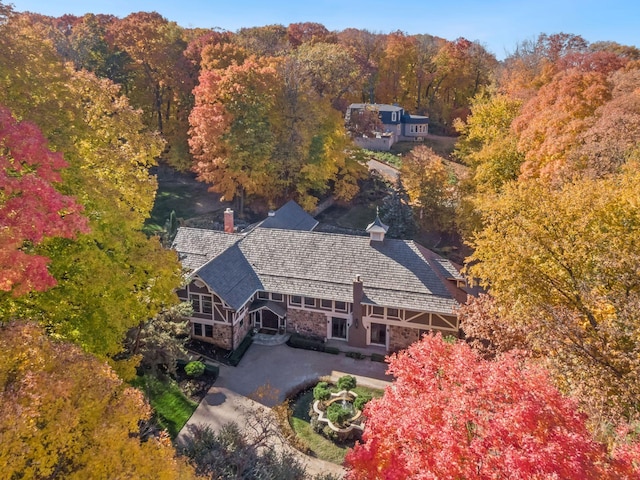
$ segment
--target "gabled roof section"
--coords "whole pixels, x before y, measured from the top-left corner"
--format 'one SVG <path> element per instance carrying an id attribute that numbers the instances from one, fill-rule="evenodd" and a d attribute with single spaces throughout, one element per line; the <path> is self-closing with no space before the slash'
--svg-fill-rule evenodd
<path id="1" fill-rule="evenodd" d="M 184 268 L 191 270 L 196 270 L 209 261 L 219 255 L 228 248 L 243 237 L 239 234 L 230 234 L 219 231 L 187 227 L 179 227 L 171 247 L 179 253 L 179 258 Z"/>
<path id="2" fill-rule="evenodd" d="M 258 226 L 265 228 L 272 228 L 292 230 L 312 231 L 320 223 L 316 220 L 294 201 L 290 200 L 271 215 L 261 222 Z"/>
<path id="3" fill-rule="evenodd" d="M 237 310 L 258 290 L 263 290 L 262 284 L 256 273 L 255 268 L 245 256 L 237 243 L 231 246 L 215 258 L 211 260 L 194 273 L 232 308 Z"/>

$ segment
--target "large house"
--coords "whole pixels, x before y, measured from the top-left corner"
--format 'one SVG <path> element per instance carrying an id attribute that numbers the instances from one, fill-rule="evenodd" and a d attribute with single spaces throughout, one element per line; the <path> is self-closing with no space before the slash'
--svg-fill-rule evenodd
<path id="1" fill-rule="evenodd" d="M 344 122 L 349 123 L 357 116 L 369 112 L 376 113 L 382 125 L 381 130 L 366 136 L 357 136 L 353 139 L 360 147 L 372 150 L 383 150 L 388 151 L 395 142 L 402 140 L 417 141 L 422 139 L 428 132 L 429 118 L 425 116 L 411 115 L 398 105 L 379 104 L 359 103 L 353 103 L 347 109 Z"/>
<path id="2" fill-rule="evenodd" d="M 235 233 L 232 210 L 225 211 L 225 231 L 183 227 L 178 230 L 173 246 L 189 273 L 188 284 L 177 293 L 181 299 L 192 303 L 191 336 L 229 350 L 235 349 L 251 329 L 297 332 L 303 335 L 339 341 L 354 347 L 377 346 L 390 352 L 399 350 L 418 340 L 425 331 L 439 331 L 444 334 L 458 336 L 459 330 L 456 309 L 466 298 L 464 279 L 455 265 L 413 241 L 390 239 L 385 236 L 388 227 L 378 218 L 367 227 L 368 236 L 315 232 L 317 221 L 292 201 L 244 233 Z"/>

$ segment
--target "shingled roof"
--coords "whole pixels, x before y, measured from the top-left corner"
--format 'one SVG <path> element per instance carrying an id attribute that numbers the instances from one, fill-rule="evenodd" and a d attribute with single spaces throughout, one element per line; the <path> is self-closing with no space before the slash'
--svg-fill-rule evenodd
<path id="1" fill-rule="evenodd" d="M 277 210 L 270 213 L 268 217 L 259 224 L 260 227 L 267 228 L 272 228 L 292 230 L 298 230 L 311 231 L 317 226 L 319 222 L 309 214 L 298 204 L 294 201 L 290 200 Z"/>
<path id="2" fill-rule="evenodd" d="M 382 242 L 371 242 L 368 237 L 351 235 L 257 227 L 245 235 L 224 234 L 220 232 L 197 234 L 194 229 L 180 228 L 173 246 L 194 270 L 193 274 L 200 278 L 233 308 L 238 309 L 258 290 L 351 302 L 353 279 L 360 274 L 364 288 L 364 303 L 445 314 L 452 314 L 458 303 L 451 294 L 440 275 L 436 274 L 413 241 L 386 239 Z M 216 244 L 207 247 L 201 243 L 208 241 Z M 198 248 L 200 253 L 193 254 Z"/>

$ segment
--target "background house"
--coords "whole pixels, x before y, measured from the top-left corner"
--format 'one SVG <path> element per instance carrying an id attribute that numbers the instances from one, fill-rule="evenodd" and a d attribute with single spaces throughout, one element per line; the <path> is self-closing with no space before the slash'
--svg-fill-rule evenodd
<path id="1" fill-rule="evenodd" d="M 379 131 L 374 131 L 353 135 L 354 141 L 363 148 L 371 150 L 383 150 L 388 151 L 395 142 L 403 140 L 416 141 L 421 140 L 428 132 L 429 118 L 425 116 L 411 115 L 398 105 L 358 103 L 353 103 L 347 108 L 345 119 L 347 125 L 358 122 L 358 117 L 363 116 L 368 112 L 377 114 L 380 121 Z"/>
<path id="2" fill-rule="evenodd" d="M 298 207 L 288 204 L 265 220 L 265 224 L 255 226 L 245 233 L 235 233 L 231 227 L 226 232 L 180 227 L 173 244 L 183 264 L 190 272 L 187 286 L 177 292 L 181 299 L 191 301 L 194 311 L 191 321 L 193 337 L 229 350 L 235 349 L 252 328 L 296 332 L 309 336 L 340 341 L 354 347 L 379 346 L 390 352 L 399 350 L 418 340 L 423 332 L 433 330 L 457 337 L 459 330 L 456 308 L 466 300 L 463 278 L 454 264 L 412 241 L 385 238 L 387 227 L 378 218 L 367 227 L 368 236 L 314 232 L 316 221 Z M 292 224 L 306 228 L 278 228 L 289 225 L 286 212 L 292 213 Z"/>

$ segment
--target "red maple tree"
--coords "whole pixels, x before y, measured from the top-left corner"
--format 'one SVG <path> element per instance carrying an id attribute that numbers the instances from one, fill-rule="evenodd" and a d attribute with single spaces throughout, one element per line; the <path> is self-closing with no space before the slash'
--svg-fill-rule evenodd
<path id="1" fill-rule="evenodd" d="M 561 394 L 552 384 L 544 369 L 527 361 L 519 354 L 506 354 L 493 361 L 484 360 L 464 343 L 448 343 L 438 336 L 424 336 L 422 341 L 391 357 L 389 370 L 396 378 L 394 384 L 387 388 L 383 397 L 369 403 L 365 411 L 367 419 L 363 442 L 350 451 L 346 459 L 349 479 L 488 479 L 499 478 L 522 479 L 609 479 L 638 478 L 638 447 L 628 446 L 611 455 L 605 445 L 595 441 L 585 425 L 586 416 L 578 412 L 575 402 Z"/>
<path id="2" fill-rule="evenodd" d="M 62 153 L 49 151 L 47 141 L 35 124 L 26 121 L 18 122 L 7 108 L 0 106 L 0 290 L 18 296 L 32 290 L 42 291 L 56 284 L 55 280 L 47 270 L 48 258 L 34 253 L 34 248 L 48 237 L 73 238 L 79 232 L 88 232 L 87 219 L 80 214 L 82 207 L 71 197 L 62 195 L 52 185 L 61 181 L 59 171 L 66 166 Z"/>

